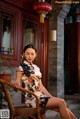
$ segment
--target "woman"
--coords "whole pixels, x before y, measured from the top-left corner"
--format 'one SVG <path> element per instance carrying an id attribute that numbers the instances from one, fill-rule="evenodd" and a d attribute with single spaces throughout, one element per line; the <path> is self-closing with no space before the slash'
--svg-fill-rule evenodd
<path id="1" fill-rule="evenodd" d="M 63 99 L 52 96 L 43 85 L 41 79 L 42 75 L 38 66 L 34 64 L 33 63 L 33 62 L 35 59 L 37 55 L 36 49 L 35 49 L 33 45 L 29 44 L 28 45 L 24 47 L 23 54 L 23 60 L 21 64 L 20 65 L 17 70 L 16 77 L 15 85 L 20 85 L 20 81 L 22 80 L 24 82 L 25 86 L 25 88 L 31 91 L 32 91 L 39 97 L 40 101 L 40 105 L 43 107 L 45 107 L 49 109 L 54 110 L 60 113 L 61 118 L 64 119 L 77 119 L 72 112 L 68 109 L 64 100 Z M 27 93 L 25 95 L 25 103 L 27 107 L 34 107 L 36 106 L 35 103 L 36 100 L 35 99 L 33 96 Z"/>

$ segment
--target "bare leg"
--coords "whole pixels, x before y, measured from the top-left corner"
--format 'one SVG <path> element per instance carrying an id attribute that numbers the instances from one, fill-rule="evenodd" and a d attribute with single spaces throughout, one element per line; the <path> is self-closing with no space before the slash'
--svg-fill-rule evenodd
<path id="1" fill-rule="evenodd" d="M 73 113 L 67 108 L 68 112 L 69 111 L 71 118 L 72 119 L 77 119 Z M 51 110 L 58 112 L 59 112 L 59 109 L 57 108 L 55 108 Z"/>
<path id="2" fill-rule="evenodd" d="M 71 119 L 77 119 L 73 113 L 68 109 L 69 113 L 70 113 Z"/>
<path id="3" fill-rule="evenodd" d="M 67 108 L 65 101 L 62 99 L 54 97 L 51 97 L 48 102 L 46 106 L 46 107 L 50 109 L 54 108 L 58 108 L 60 114 L 62 118 L 63 119 L 72 119 L 71 116 L 71 115 Z M 75 119 L 77 118 L 72 118 Z"/>

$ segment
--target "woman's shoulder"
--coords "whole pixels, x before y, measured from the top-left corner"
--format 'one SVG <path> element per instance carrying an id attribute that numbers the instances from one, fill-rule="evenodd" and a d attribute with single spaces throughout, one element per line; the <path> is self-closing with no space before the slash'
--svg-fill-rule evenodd
<path id="1" fill-rule="evenodd" d="M 26 66 L 28 66 L 28 63 L 26 61 L 22 61 L 24 62 L 21 62 L 17 68 L 17 71 L 23 71 L 23 67 Z"/>
<path id="2" fill-rule="evenodd" d="M 23 71 L 23 70 L 22 66 L 19 65 L 16 69 L 16 71 Z"/>

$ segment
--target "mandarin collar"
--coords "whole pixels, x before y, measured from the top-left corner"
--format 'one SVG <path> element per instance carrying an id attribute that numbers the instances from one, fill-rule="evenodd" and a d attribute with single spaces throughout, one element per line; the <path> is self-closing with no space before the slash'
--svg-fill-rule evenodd
<path id="1" fill-rule="evenodd" d="M 32 65 L 34 63 L 30 63 L 25 60 L 24 59 L 24 63 L 28 65 Z"/>

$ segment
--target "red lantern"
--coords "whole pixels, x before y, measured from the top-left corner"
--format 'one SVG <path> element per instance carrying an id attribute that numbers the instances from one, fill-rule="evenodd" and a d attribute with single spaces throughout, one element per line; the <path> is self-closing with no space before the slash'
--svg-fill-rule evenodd
<path id="1" fill-rule="evenodd" d="M 40 22 L 43 23 L 44 23 L 44 15 L 51 11 L 52 9 L 52 7 L 49 3 L 45 2 L 37 2 L 34 6 L 34 10 L 36 10 L 40 15 Z"/>

